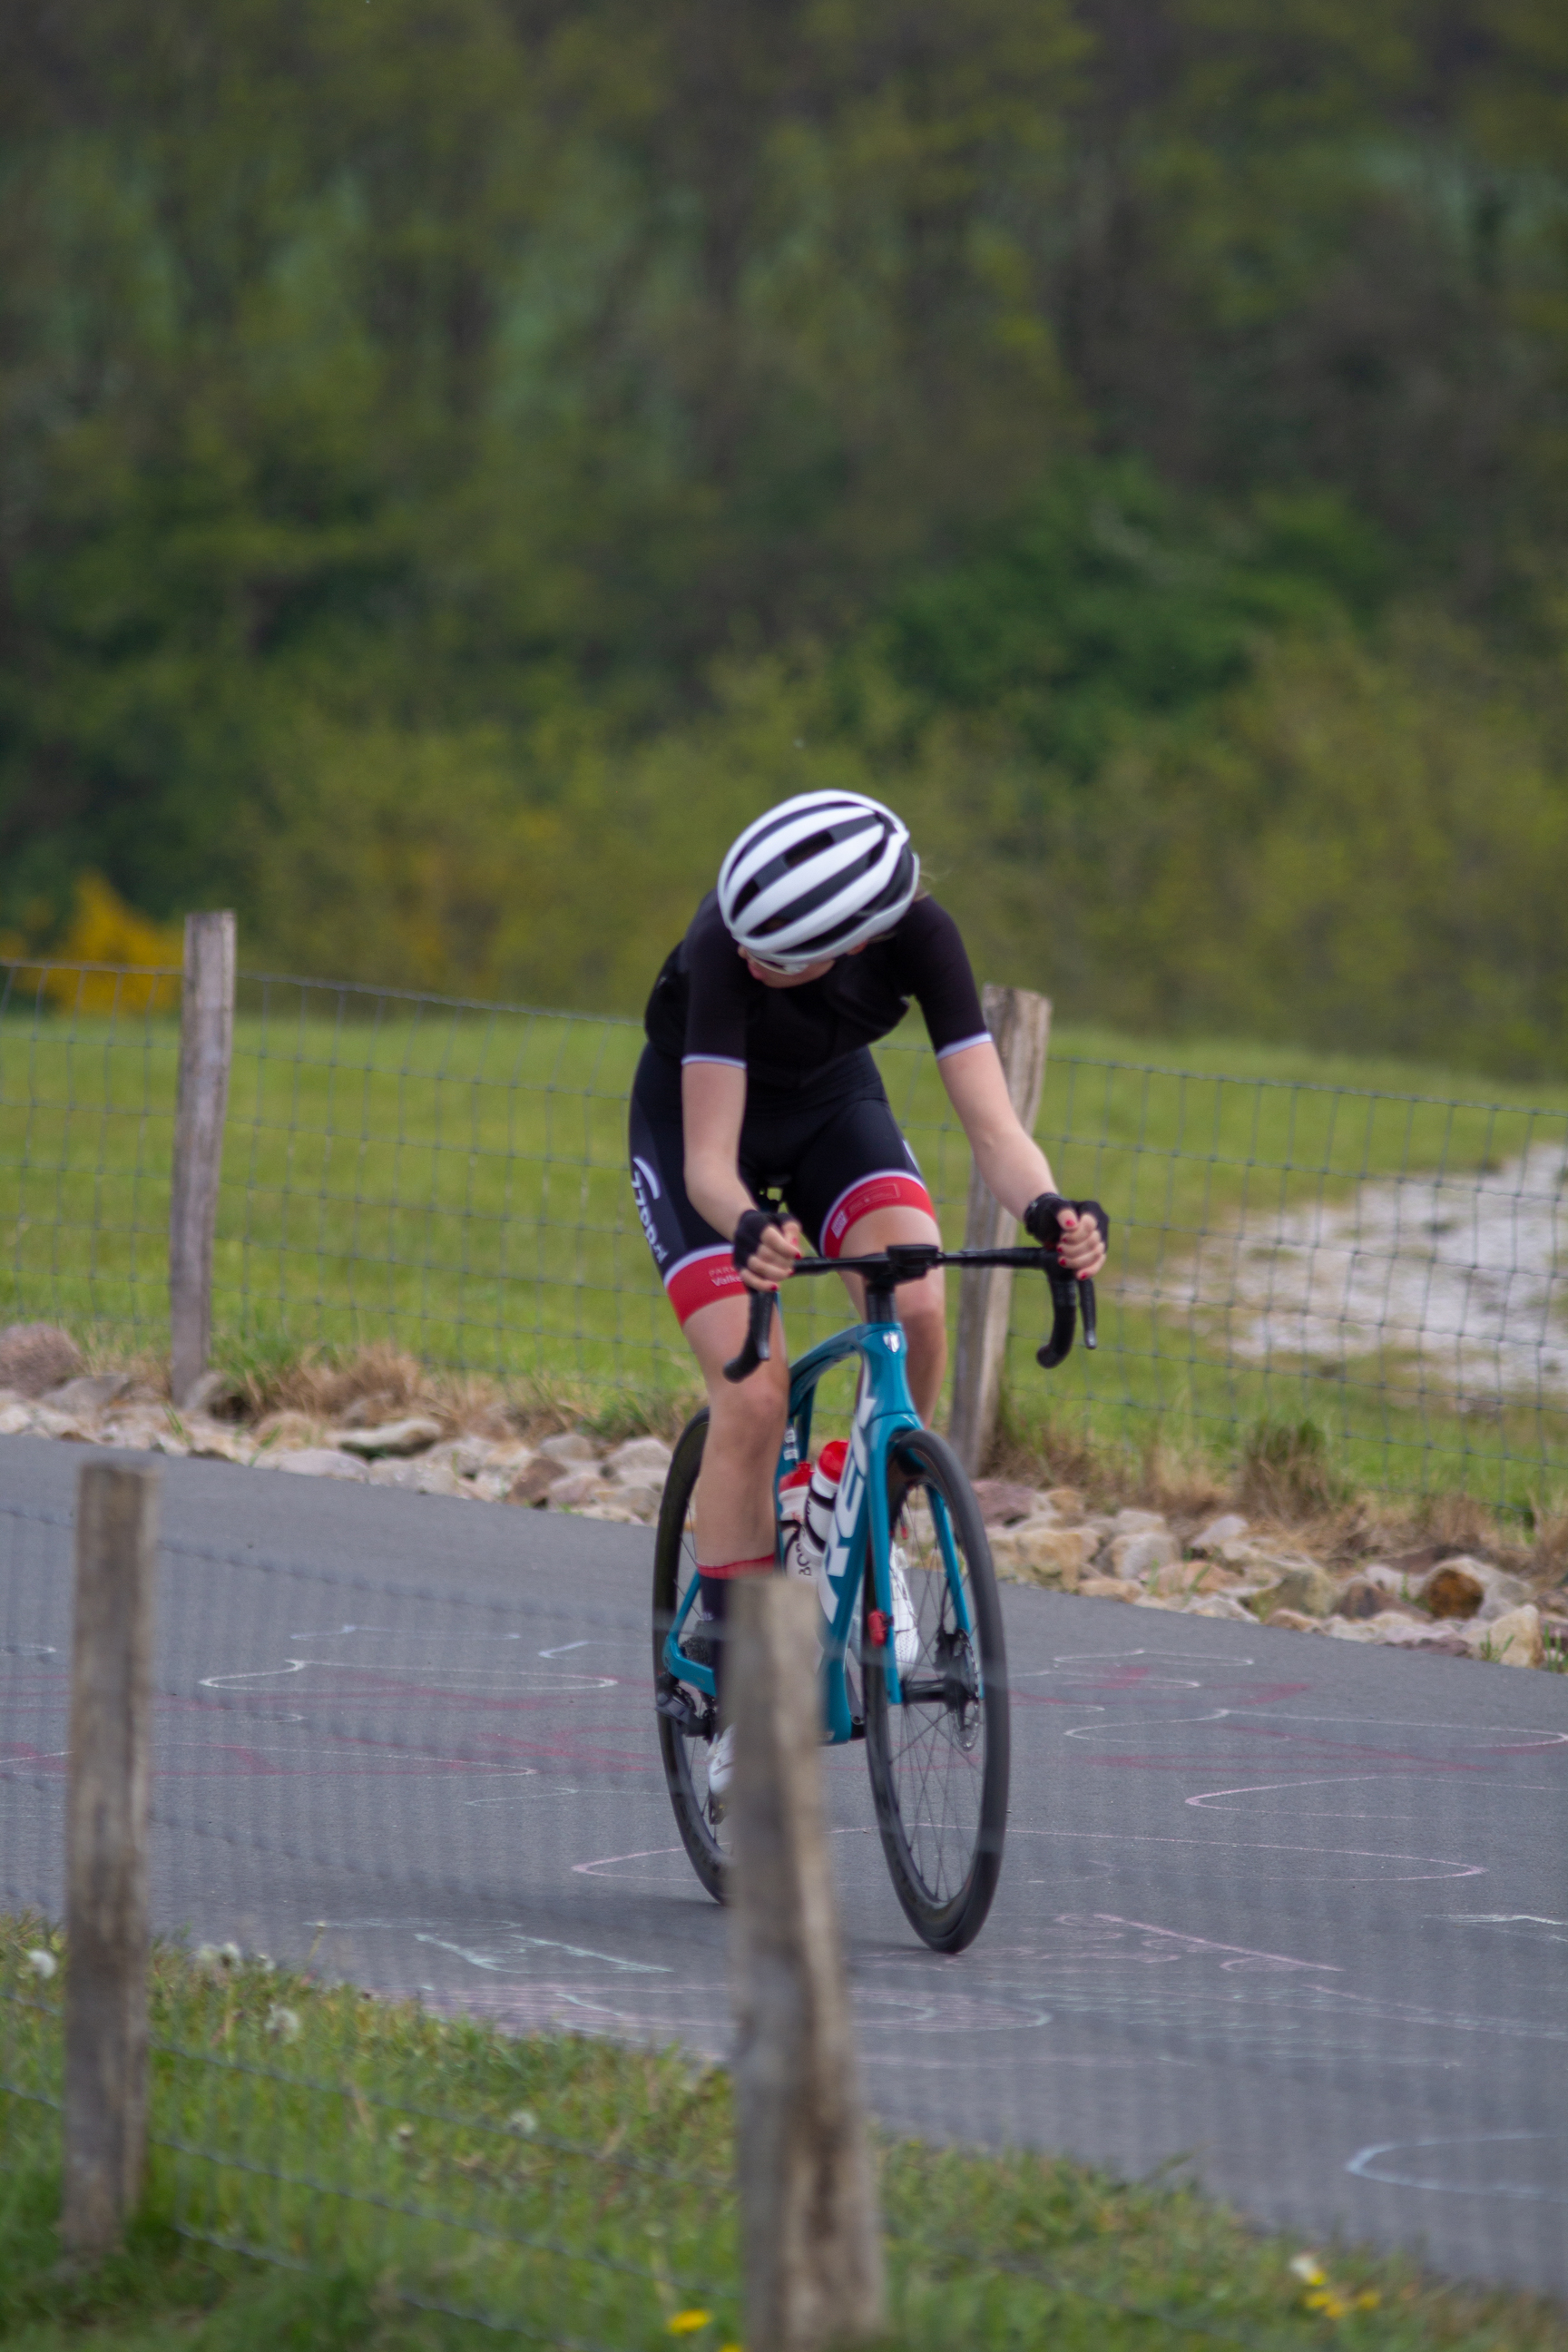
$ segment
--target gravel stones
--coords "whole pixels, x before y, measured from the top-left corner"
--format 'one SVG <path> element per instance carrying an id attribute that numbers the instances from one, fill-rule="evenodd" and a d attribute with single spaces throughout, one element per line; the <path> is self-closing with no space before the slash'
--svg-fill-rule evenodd
<path id="1" fill-rule="evenodd" d="M 1173 1535 L 1161 1521 L 1152 1526 L 1131 1529 L 1113 1537 L 1109 1547 L 1109 1559 L 1111 1573 L 1121 1580 L 1139 1581 L 1179 1559 L 1179 1550 Z M 1133 1515 L 1123 1513 L 1118 1515 L 1119 1524 Z"/>
<path id="2" fill-rule="evenodd" d="M 1340 1593 L 1334 1579 L 1316 1562 L 1306 1560 L 1287 1564 L 1272 1583 L 1251 1596 L 1255 1613 L 1271 1618 L 1282 1611 L 1310 1621 L 1326 1617 L 1332 1612 Z"/>
<path id="3" fill-rule="evenodd" d="M 14 1390 L 25 1398 L 38 1399 L 81 1375 L 87 1370 L 80 1349 L 66 1330 L 42 1323 L 10 1325 L 0 1330 L 0 1387 Z"/>
<path id="4" fill-rule="evenodd" d="M 1057 1584 L 1067 1590 L 1077 1590 L 1092 1548 L 1092 1539 L 1081 1529 L 1061 1527 L 1052 1519 L 1038 1519 L 992 1532 L 990 1540 L 994 1561 L 1000 1572 L 1010 1573 L 1021 1580 L 1043 1584 Z"/>
<path id="5" fill-rule="evenodd" d="M 998 1479 L 983 1478 L 973 1482 L 973 1492 L 986 1528 L 1009 1528 L 1040 1515 L 1045 1499 L 1039 1491 L 1020 1483 Z"/>
<path id="6" fill-rule="evenodd" d="M 597 1457 L 591 1441 L 580 1433 L 573 1432 L 551 1436 L 541 1441 L 535 1449 L 538 1455 L 559 1465 L 584 1465 L 595 1462 Z"/>
<path id="7" fill-rule="evenodd" d="M 332 1448 L 311 1447 L 288 1452 L 272 1452 L 258 1457 L 262 1465 L 281 1471 L 301 1475 L 314 1475 L 364 1483 L 367 1475 L 366 1465 Z"/>
<path id="8" fill-rule="evenodd" d="M 657 1484 L 661 1490 L 672 1459 L 671 1448 L 657 1438 L 646 1437 L 626 1442 L 609 1454 L 602 1465 L 605 1475 L 632 1484 Z"/>
<path id="9" fill-rule="evenodd" d="M 1249 1522 L 1238 1514 L 1226 1514 L 1213 1520 L 1193 1538 L 1187 1549 L 1194 1554 L 1205 1557 L 1217 1552 L 1226 1544 L 1240 1541 L 1248 1533 Z"/>

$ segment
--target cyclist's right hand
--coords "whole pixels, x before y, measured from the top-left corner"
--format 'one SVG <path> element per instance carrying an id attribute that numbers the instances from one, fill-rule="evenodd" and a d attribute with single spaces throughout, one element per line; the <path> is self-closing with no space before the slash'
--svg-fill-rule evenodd
<path id="1" fill-rule="evenodd" d="M 805 1236 L 797 1221 L 782 1219 L 774 1213 L 754 1208 L 743 1213 L 737 1223 L 732 1239 L 732 1261 L 749 1287 L 755 1289 L 773 1288 L 789 1277 L 796 1259 L 803 1255 Z"/>

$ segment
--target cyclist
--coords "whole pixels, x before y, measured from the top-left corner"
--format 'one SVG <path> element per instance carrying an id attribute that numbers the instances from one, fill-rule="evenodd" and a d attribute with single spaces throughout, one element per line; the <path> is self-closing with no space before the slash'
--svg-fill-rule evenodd
<path id="1" fill-rule="evenodd" d="M 877 801 L 831 790 L 792 797 L 746 826 L 654 984 L 630 1106 L 631 1181 L 644 1232 L 707 1389 L 711 1416 L 693 1503 L 703 1618 L 720 1622 L 731 1581 L 775 1567 L 773 1476 L 786 1422 L 788 1377 L 783 1348 L 741 1385 L 721 1377 L 746 1336 L 747 1291 L 783 1284 L 810 1235 L 823 1256 L 856 1256 L 898 1243 L 940 1242 L 938 1223 L 917 1162 L 898 1128 L 869 1048 L 919 1001 L 948 1096 L 990 1191 L 1079 1276 L 1093 1276 L 1104 1261 L 1103 1216 L 1096 1204 L 1064 1202 L 1045 1155 L 1017 1119 L 954 919 L 920 887 L 920 866 L 902 822 Z M 942 1276 L 940 1268 L 897 1292 L 914 1403 L 928 1421 L 937 1402 L 947 1353 Z M 732 1744 L 727 1728 L 711 1749 L 708 1787 L 721 1800 L 731 1778 Z M 780 1191 L 788 1214 L 759 1207 L 758 1191 Z M 858 1313 L 863 1311 L 860 1279 L 845 1275 Z"/>

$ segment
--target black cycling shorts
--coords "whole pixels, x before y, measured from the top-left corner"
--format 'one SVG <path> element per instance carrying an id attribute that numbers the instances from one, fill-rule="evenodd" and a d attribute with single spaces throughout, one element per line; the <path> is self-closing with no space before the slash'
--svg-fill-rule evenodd
<path id="1" fill-rule="evenodd" d="M 739 1174 L 751 1190 L 778 1192 L 823 1256 L 837 1256 L 852 1223 L 873 1209 L 900 1204 L 935 1213 L 914 1156 L 898 1128 L 873 1059 L 868 1051 L 845 1056 L 795 1096 L 748 1102 L 739 1145 Z M 679 1064 L 649 1045 L 641 1057 L 631 1096 L 629 1127 L 632 1184 L 642 1227 L 680 1324 L 700 1307 L 745 1288 L 732 1263 L 731 1243 L 715 1231 L 689 1201 L 683 1177 L 684 1144 Z"/>

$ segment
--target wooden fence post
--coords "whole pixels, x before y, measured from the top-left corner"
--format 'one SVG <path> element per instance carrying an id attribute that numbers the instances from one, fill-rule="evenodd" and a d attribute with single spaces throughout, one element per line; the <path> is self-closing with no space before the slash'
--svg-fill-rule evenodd
<path id="1" fill-rule="evenodd" d="M 970 1269 L 963 1273 L 948 1438 L 970 1475 L 981 1473 L 995 1433 L 1013 1279 L 1010 1269 Z M 1028 991 L 986 986 L 983 992 L 984 1011 L 1003 1065 L 1013 1105 L 1026 1130 L 1033 1133 L 1043 1087 L 1051 1014 L 1050 1000 Z M 1017 1238 L 1014 1219 L 994 1200 L 973 1168 L 968 1195 L 964 1246 L 982 1250 L 1004 1246 Z"/>
<path id="2" fill-rule="evenodd" d="M 732 1586 L 728 1696 L 738 1743 L 731 1812 L 734 1843 L 731 1941 L 738 2044 L 735 2068 L 747 2352 L 814 2352 L 828 2343 L 849 2345 L 877 2336 L 884 2324 L 883 2273 L 876 2193 L 859 2093 L 855 2045 L 826 1840 L 820 1756 L 818 1602 L 813 1589 L 792 1579 L 766 1576 Z"/>
<path id="3" fill-rule="evenodd" d="M 176 1406 L 190 1404 L 206 1371 L 210 1339 L 213 1250 L 232 1048 L 236 961 L 236 918 L 231 911 L 192 913 L 185 919 L 180 1065 L 171 1195 L 169 1267 L 172 1396 Z"/>
<path id="4" fill-rule="evenodd" d="M 63 2242 L 70 2252 L 97 2256 L 112 2247 L 141 2192 L 147 2122 L 149 1938 L 147 1845 L 153 1620 L 158 1470 L 99 1460 L 83 1466 L 79 1484 L 66 1846 L 67 1851 Z"/>

